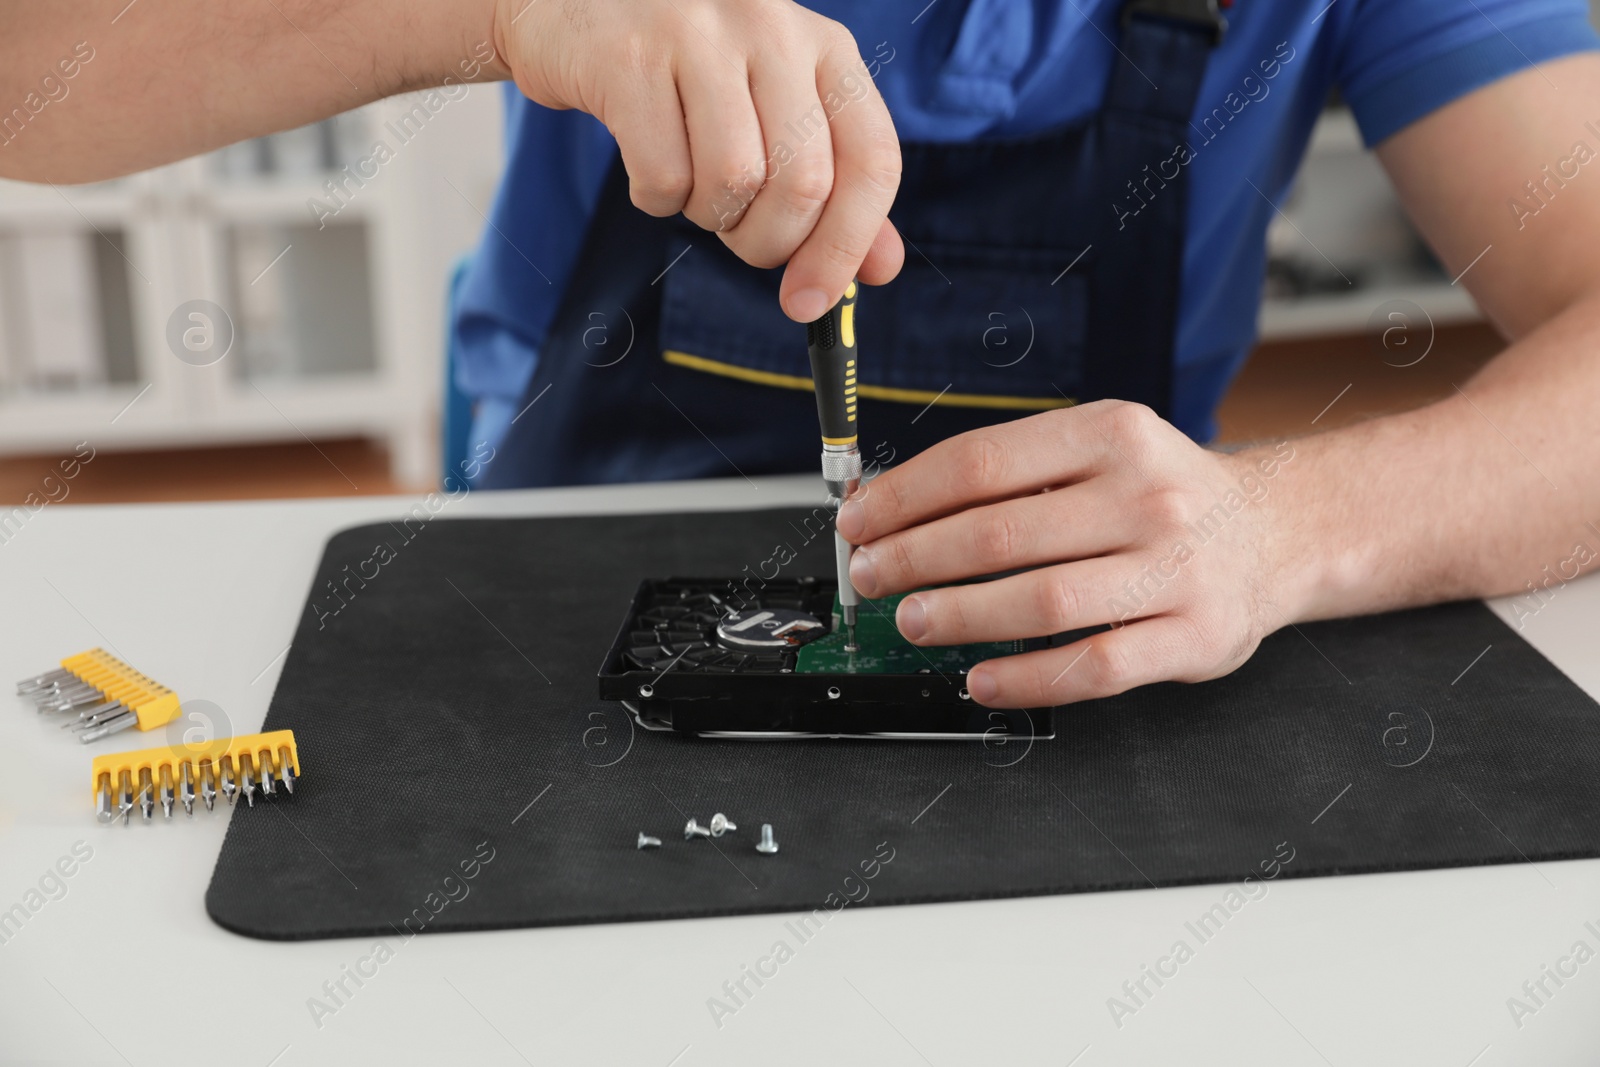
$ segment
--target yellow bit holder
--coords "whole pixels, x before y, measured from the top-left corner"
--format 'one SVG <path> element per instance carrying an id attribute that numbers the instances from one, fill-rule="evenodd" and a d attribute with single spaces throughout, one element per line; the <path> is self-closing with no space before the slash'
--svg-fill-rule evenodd
<path id="1" fill-rule="evenodd" d="M 167 768 L 176 779 L 182 764 L 190 763 L 198 773 L 201 764 L 208 761 L 217 769 L 226 758 L 234 768 L 241 767 L 241 757 L 250 756 L 252 767 L 280 769 L 282 751 L 287 750 L 289 765 L 296 780 L 301 776 L 295 739 L 292 730 L 278 730 L 192 744 L 188 743 L 121 753 L 108 754 L 95 757 L 92 765 L 91 794 L 97 794 L 103 783 L 115 789 L 122 773 L 126 771 L 133 782 L 140 781 L 140 770 L 148 770 L 152 780 L 160 780 L 162 768 Z"/>
<path id="2" fill-rule="evenodd" d="M 165 725 L 180 715 L 180 703 L 176 693 L 144 675 L 116 657 L 97 647 L 60 661 L 60 666 L 85 683 L 99 690 L 107 701 L 119 701 L 136 715 L 138 728 L 146 731 Z"/>

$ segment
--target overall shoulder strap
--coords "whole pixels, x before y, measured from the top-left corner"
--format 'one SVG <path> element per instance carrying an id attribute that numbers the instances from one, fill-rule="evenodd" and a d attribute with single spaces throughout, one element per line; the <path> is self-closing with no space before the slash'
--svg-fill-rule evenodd
<path id="1" fill-rule="evenodd" d="M 1129 0 L 1123 5 L 1121 39 L 1096 131 L 1097 209 L 1104 211 L 1092 278 L 1091 315 L 1087 327 L 1088 350 L 1097 355 L 1085 368 L 1085 395 L 1143 401 L 1170 418 L 1173 404 L 1173 357 L 1180 301 L 1187 212 L 1187 169 L 1163 175 L 1159 164 L 1190 139 L 1189 125 L 1209 59 L 1225 27 L 1214 0 Z"/>
<path id="2" fill-rule="evenodd" d="M 1127 0 L 1120 11 L 1123 30 L 1120 50 L 1125 61 L 1116 65 L 1105 103 L 1107 111 L 1155 119 L 1163 124 L 1187 124 L 1212 50 L 1221 42 L 1227 26 L 1215 0 Z"/>

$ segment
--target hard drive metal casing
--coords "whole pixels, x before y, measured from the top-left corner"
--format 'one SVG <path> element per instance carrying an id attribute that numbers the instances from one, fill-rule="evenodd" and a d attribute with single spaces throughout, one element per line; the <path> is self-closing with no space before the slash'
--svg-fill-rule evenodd
<path id="1" fill-rule="evenodd" d="M 1055 709 L 989 709 L 972 701 L 964 686 L 965 667 L 950 669 L 948 660 L 960 650 L 932 650 L 946 666 L 919 652 L 929 665 L 905 672 L 798 671 L 799 649 L 754 654 L 722 646 L 715 637 L 715 621 L 729 611 L 763 608 L 800 609 L 822 622 L 833 635 L 836 582 L 812 577 L 755 582 L 748 579 L 673 578 L 642 581 L 598 674 L 599 697 L 622 702 L 644 728 L 718 737 L 836 737 L 985 740 L 991 742 L 1053 738 Z M 1018 643 L 1023 652 L 1054 646 L 1055 637 Z M 862 616 L 879 608 L 864 602 Z"/>

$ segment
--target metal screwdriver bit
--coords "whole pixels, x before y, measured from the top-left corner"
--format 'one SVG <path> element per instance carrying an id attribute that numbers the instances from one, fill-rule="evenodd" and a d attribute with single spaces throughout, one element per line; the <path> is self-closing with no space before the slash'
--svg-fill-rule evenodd
<path id="1" fill-rule="evenodd" d="M 130 773 L 124 769 L 119 775 L 118 804 L 118 810 L 124 820 L 124 825 L 128 824 L 134 805 L 134 799 Z"/>
<path id="2" fill-rule="evenodd" d="M 287 747 L 280 747 L 279 752 L 279 770 L 280 781 L 286 792 L 292 794 L 294 790 L 294 776 L 290 754 Z"/>
<path id="3" fill-rule="evenodd" d="M 53 693 L 47 700 L 38 701 L 37 708 L 40 712 L 55 711 L 67 711 L 84 705 L 104 701 L 104 695 L 95 687 L 81 686 Z"/>
<path id="4" fill-rule="evenodd" d="M 174 801 L 174 786 L 170 766 L 164 763 L 160 769 L 160 801 L 166 819 L 171 820 Z"/>
<path id="5" fill-rule="evenodd" d="M 185 761 L 181 764 L 180 789 L 180 799 L 183 804 L 187 815 L 192 817 L 195 797 L 195 789 L 192 763 Z"/>
<path id="6" fill-rule="evenodd" d="M 237 788 L 231 757 L 223 756 L 220 763 L 220 788 L 228 804 L 232 805 Z"/>
<path id="7" fill-rule="evenodd" d="M 102 774 L 97 787 L 96 798 L 96 814 L 98 822 L 107 823 L 113 819 L 112 792 L 109 774 Z"/>
<path id="8" fill-rule="evenodd" d="M 35 701 L 50 701 L 58 699 L 64 693 L 80 690 L 86 687 L 86 683 L 75 677 L 69 677 L 35 690 L 30 694 Z"/>
<path id="9" fill-rule="evenodd" d="M 153 817 L 153 811 L 155 805 L 152 780 L 149 768 L 139 768 L 139 805 L 144 819 L 149 822 Z"/>
<path id="10" fill-rule="evenodd" d="M 241 788 L 249 806 L 253 807 L 256 785 L 252 760 L 250 753 L 244 753 L 240 755 Z"/>
<path id="11" fill-rule="evenodd" d="M 214 810 L 214 803 L 217 793 L 212 762 L 208 759 L 200 761 L 200 789 L 202 799 L 208 811 Z"/>
<path id="12" fill-rule="evenodd" d="M 79 739 L 81 743 L 87 744 L 130 728 L 138 724 L 138 716 L 130 711 L 124 711 L 118 714 L 100 722 L 92 728 L 79 733 Z"/>
<path id="13" fill-rule="evenodd" d="M 661 839 L 648 835 L 643 832 L 639 832 L 637 839 L 636 849 L 641 850 L 648 848 L 659 848 L 662 844 Z"/>
<path id="14" fill-rule="evenodd" d="M 692 840 L 698 838 L 709 838 L 712 832 L 707 828 L 699 824 L 694 818 L 690 818 L 685 827 L 684 834 L 685 840 Z"/>
<path id="15" fill-rule="evenodd" d="M 63 668 L 59 668 L 18 682 L 17 689 L 18 695 L 24 695 L 52 685 L 61 680 L 72 676 L 70 672 Z"/>
<path id="16" fill-rule="evenodd" d="M 75 718 L 70 718 L 59 727 L 62 729 L 87 729 L 126 709 L 119 701 L 102 701 L 102 702 L 81 708 Z"/>
<path id="17" fill-rule="evenodd" d="M 278 795 L 278 788 L 277 783 L 273 781 L 272 764 L 272 752 L 262 752 L 260 759 L 261 781 L 261 797 L 274 797 Z"/>

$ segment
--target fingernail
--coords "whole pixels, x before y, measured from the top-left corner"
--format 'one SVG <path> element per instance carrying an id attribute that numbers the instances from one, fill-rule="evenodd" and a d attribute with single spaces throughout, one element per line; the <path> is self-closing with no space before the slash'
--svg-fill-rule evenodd
<path id="1" fill-rule="evenodd" d="M 858 500 L 847 500 L 840 508 L 836 520 L 837 530 L 847 539 L 853 541 L 864 533 L 865 525 L 864 508 Z"/>
<path id="2" fill-rule="evenodd" d="M 791 317 L 800 322 L 812 322 L 820 318 L 829 310 L 830 304 L 826 293 L 818 289 L 804 289 L 792 294 L 788 301 L 788 311 Z"/>
<path id="3" fill-rule="evenodd" d="M 902 601 L 897 611 L 896 620 L 898 629 L 905 638 L 911 641 L 920 640 L 927 631 L 926 611 L 921 599 L 917 597 L 911 597 Z"/>
<path id="4" fill-rule="evenodd" d="M 967 688 L 970 696 L 979 703 L 987 703 L 995 699 L 998 695 L 998 684 L 988 672 L 979 670 L 969 674 L 966 679 Z"/>
<path id="5" fill-rule="evenodd" d="M 872 555 L 871 551 L 864 549 L 857 549 L 852 555 L 849 570 L 850 582 L 861 595 L 870 598 L 875 594 L 877 586 Z"/>

